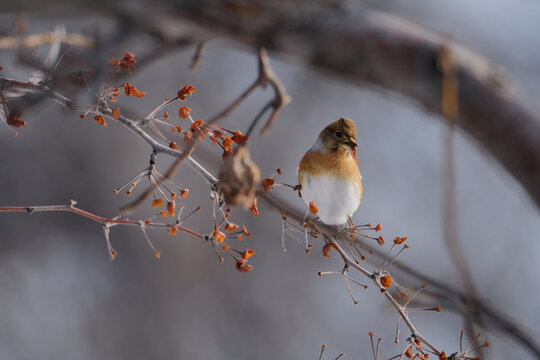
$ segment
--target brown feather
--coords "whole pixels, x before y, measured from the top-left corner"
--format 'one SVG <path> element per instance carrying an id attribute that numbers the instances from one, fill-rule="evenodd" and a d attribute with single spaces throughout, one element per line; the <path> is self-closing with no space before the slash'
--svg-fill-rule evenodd
<path id="1" fill-rule="evenodd" d="M 356 128 L 354 122 L 347 118 L 340 118 L 330 124 L 319 133 L 319 138 L 324 149 L 328 151 L 335 151 L 339 149 L 352 149 L 356 144 Z M 351 148 L 351 143 L 355 145 Z"/>

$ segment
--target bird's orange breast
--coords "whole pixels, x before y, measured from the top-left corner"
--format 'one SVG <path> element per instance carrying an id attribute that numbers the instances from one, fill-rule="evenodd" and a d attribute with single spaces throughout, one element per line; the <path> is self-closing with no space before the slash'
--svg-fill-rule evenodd
<path id="1" fill-rule="evenodd" d="M 298 178 L 299 184 L 303 184 L 305 175 L 308 174 L 311 176 L 324 175 L 344 179 L 348 179 L 353 182 L 359 187 L 360 197 L 361 199 L 363 191 L 361 177 L 358 167 L 350 152 L 345 150 L 325 153 L 309 150 L 302 158 L 298 167 Z"/>

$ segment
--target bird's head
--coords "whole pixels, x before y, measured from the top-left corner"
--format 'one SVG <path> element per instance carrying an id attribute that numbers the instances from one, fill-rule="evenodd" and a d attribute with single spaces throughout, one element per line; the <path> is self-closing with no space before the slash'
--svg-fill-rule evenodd
<path id="1" fill-rule="evenodd" d="M 349 151 L 354 150 L 357 145 L 356 142 L 356 128 L 354 122 L 347 118 L 341 118 L 333 122 L 323 129 L 319 135 L 319 138 L 322 146 L 328 151 L 336 151 L 340 149 L 344 149 Z"/>

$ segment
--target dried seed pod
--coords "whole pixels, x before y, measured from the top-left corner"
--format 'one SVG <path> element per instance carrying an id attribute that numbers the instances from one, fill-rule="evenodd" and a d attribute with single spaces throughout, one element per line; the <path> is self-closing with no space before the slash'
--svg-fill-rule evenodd
<path id="1" fill-rule="evenodd" d="M 258 167 L 250 158 L 250 154 L 247 146 L 239 146 L 230 154 L 224 158 L 220 168 L 218 189 L 223 195 L 226 203 L 230 205 L 239 205 L 245 208 L 250 208 L 255 198 L 255 194 L 256 190 L 259 185 L 260 171 Z"/>

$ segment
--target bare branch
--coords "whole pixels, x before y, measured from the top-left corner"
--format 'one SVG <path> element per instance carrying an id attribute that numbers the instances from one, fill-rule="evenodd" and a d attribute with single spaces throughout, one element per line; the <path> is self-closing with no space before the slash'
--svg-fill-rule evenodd
<path id="1" fill-rule="evenodd" d="M 152 150 L 158 153 L 165 153 L 171 156 L 188 160 L 189 165 L 198 173 L 210 184 L 215 184 L 218 180 L 196 161 L 187 153 L 177 150 L 161 144 L 154 139 L 139 126 L 145 120 L 134 120 L 122 115 L 115 119 L 112 115 L 112 110 L 108 106 L 102 105 L 99 109 L 100 113 L 109 117 L 131 130 L 152 147 Z M 31 90 L 39 92 L 49 97 L 53 100 L 69 109 L 77 111 L 84 112 L 84 110 L 75 108 L 72 100 L 51 89 L 47 86 L 0 77 L 0 90 L 12 87 Z"/>
<path id="2" fill-rule="evenodd" d="M 72 200 L 66 205 L 57 205 L 35 206 L 14 206 L 0 207 L 0 212 L 22 212 L 30 214 L 41 212 L 55 212 L 53 211 L 70 212 L 82 216 L 99 223 L 104 224 L 135 226 L 140 227 L 141 225 L 139 221 L 133 221 L 126 219 L 108 218 L 97 215 L 76 207 L 76 202 Z M 152 222 L 145 225 L 146 227 L 168 229 L 173 226 L 180 230 L 198 238 L 201 239 L 201 235 L 191 230 L 181 226 L 162 223 L 154 223 Z"/>
<path id="3" fill-rule="evenodd" d="M 459 291 L 426 274 L 420 272 L 407 265 L 397 261 L 392 265 L 396 270 L 395 272 L 403 277 L 408 277 L 416 282 L 429 283 L 430 290 L 424 290 L 425 293 L 429 293 L 431 297 L 437 299 L 445 309 L 451 310 L 460 313 L 466 317 L 469 313 L 470 309 L 458 307 L 459 304 L 467 303 L 465 299 L 466 295 Z M 540 357 L 540 346 L 535 338 L 530 335 L 506 315 L 490 307 L 478 298 L 471 299 L 475 309 L 482 314 L 483 318 L 487 323 L 488 328 L 492 330 L 496 329 L 510 336 L 520 343 L 535 355 Z M 281 202 L 276 200 L 262 190 L 257 192 L 257 197 L 283 216 L 300 224 L 303 224 L 303 214 L 298 213 L 293 211 Z M 373 258 L 367 258 L 371 261 L 382 261 L 386 256 L 386 254 L 374 248 Z M 309 226 L 315 226 L 318 230 L 329 231 L 335 230 L 322 224 L 316 224 L 310 223 Z"/>
<path id="4" fill-rule="evenodd" d="M 182 162 L 191 155 L 200 140 L 200 135 L 211 125 L 228 116 L 259 87 L 263 87 L 269 82 L 273 88 L 275 97 L 259 114 L 252 123 L 249 128 L 246 135 L 249 137 L 257 122 L 267 108 L 272 107 L 272 112 L 266 124 L 261 133 L 266 133 L 269 128 L 274 122 L 283 107 L 285 107 L 291 100 L 280 81 L 273 72 L 270 65 L 268 55 L 264 49 L 260 49 L 258 53 L 258 67 L 259 73 L 257 78 L 245 91 L 223 110 L 209 119 L 201 129 L 195 132 L 185 148 L 182 155 L 178 157 L 166 172 L 163 178 L 168 179 L 172 178 Z M 121 212 L 125 214 L 129 214 L 151 194 L 151 189 L 146 189 L 138 198 L 122 207 Z M 197 53 L 202 52 L 203 42 L 197 50 Z"/>
<path id="5" fill-rule="evenodd" d="M 441 111 L 443 116 L 447 121 L 444 134 L 442 169 L 442 178 L 443 199 L 441 212 L 443 227 L 443 237 L 456 270 L 459 274 L 461 279 L 465 302 L 470 313 L 466 317 L 467 328 L 469 336 L 476 334 L 474 323 L 483 324 L 479 313 L 475 310 L 472 300 L 477 297 L 475 286 L 471 274 L 466 255 L 458 235 L 457 212 L 455 150 L 455 134 L 457 119 L 459 112 L 459 88 L 456 65 L 446 45 L 440 48 L 437 61 L 442 74 L 441 95 Z"/>
<path id="6" fill-rule="evenodd" d="M 436 114 L 441 115 L 441 74 L 434 61 L 441 47 L 446 44 L 455 61 L 459 82 L 459 110 L 457 125 L 478 141 L 521 183 L 534 201 L 540 205 L 540 112 L 514 82 L 496 66 L 469 48 L 456 42 L 448 43 L 448 37 L 397 16 L 366 8 L 353 14 L 337 7 L 312 5 L 300 0 L 256 1 L 232 7 L 230 1 L 220 0 L 197 1 L 175 0 L 161 12 L 149 3 L 139 2 L 127 12 L 121 5 L 102 0 L 95 0 L 85 8 L 88 13 L 132 18 L 143 30 L 170 44 L 177 44 L 187 38 L 193 39 L 202 27 L 228 35 L 236 40 L 252 46 L 261 46 L 294 56 L 316 67 L 361 84 L 369 83 L 406 95 Z M 39 9 L 40 2 L 30 0 L 23 2 L 6 2 L 0 9 L 11 12 Z M 62 1 L 50 0 L 48 7 L 63 14 L 70 14 L 81 9 Z M 175 32 L 169 24 L 178 23 L 179 16 L 187 24 L 197 24 L 196 30 L 186 36 L 187 27 Z M 198 35 L 203 41 L 208 34 Z"/>

